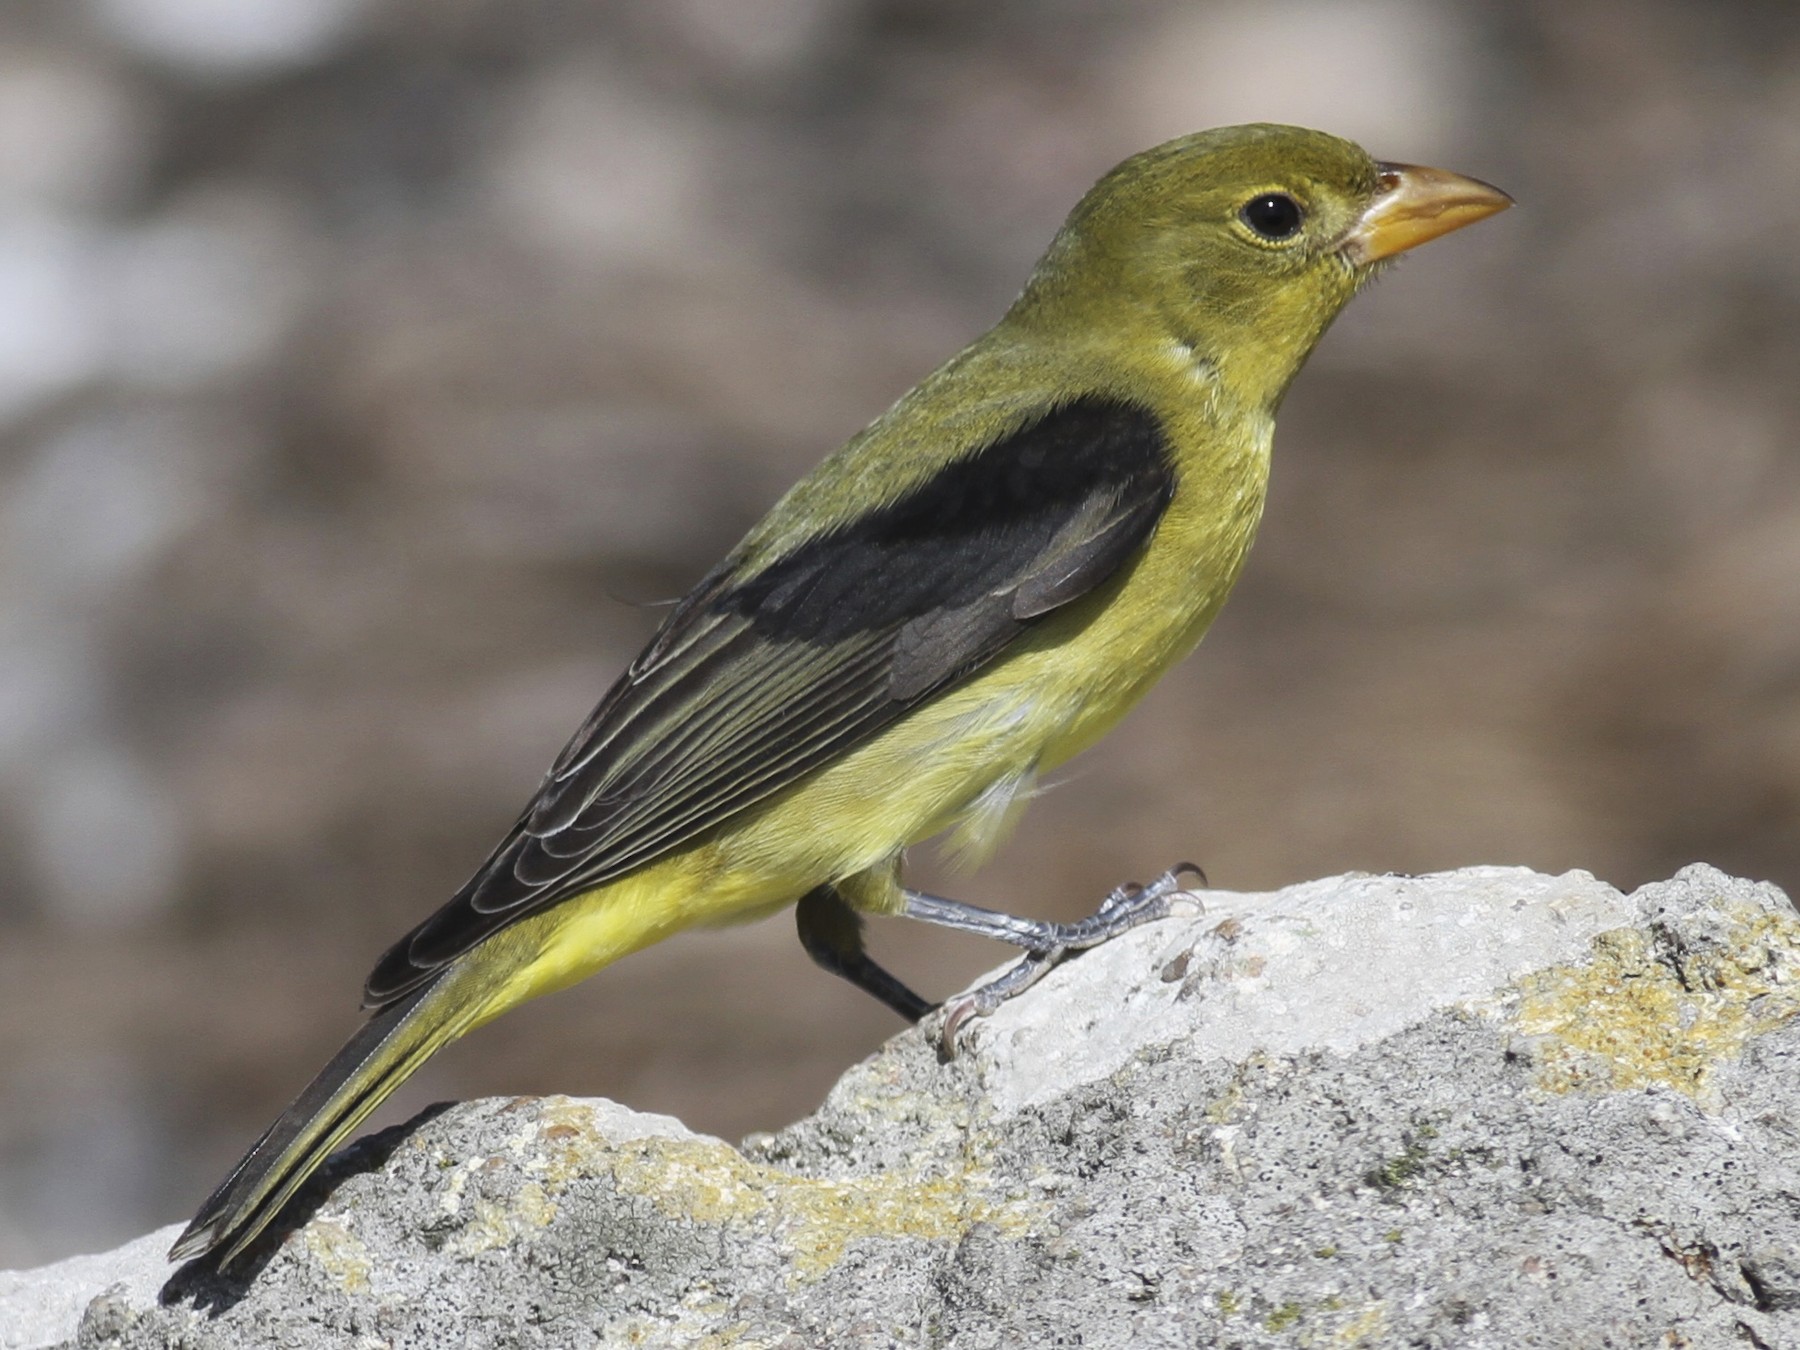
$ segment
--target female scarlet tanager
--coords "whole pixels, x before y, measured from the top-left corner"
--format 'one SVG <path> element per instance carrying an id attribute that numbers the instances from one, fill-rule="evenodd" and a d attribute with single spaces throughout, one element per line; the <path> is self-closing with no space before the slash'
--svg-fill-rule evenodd
<path id="1" fill-rule="evenodd" d="M 454 897 L 382 956 L 364 990 L 373 1016 L 237 1165 L 175 1244 L 171 1256 L 236 1259 L 333 1148 L 435 1050 L 479 1025 L 688 926 L 754 919 L 796 902 L 800 936 L 811 956 L 915 1021 L 931 1007 L 864 954 L 862 914 L 908 915 L 1019 945 L 1025 959 L 948 1013 L 947 1049 L 964 1017 L 986 1013 L 1060 955 L 1168 914 L 1176 880 L 1114 892 L 1091 918 L 1067 926 L 1007 916 L 905 889 L 898 874 L 906 847 L 953 826 L 975 845 L 997 833 L 1036 777 L 1095 741 L 1202 635 L 1239 575 L 1263 508 L 1275 412 L 1290 382 L 1335 315 L 1388 257 L 1505 208 L 1511 199 L 1489 185 L 1439 170 L 1376 162 L 1354 144 L 1314 131 L 1258 124 L 1188 135 L 1125 160 L 1081 199 L 1005 317 L 801 481 L 679 605 L 578 731 L 492 856 Z"/>

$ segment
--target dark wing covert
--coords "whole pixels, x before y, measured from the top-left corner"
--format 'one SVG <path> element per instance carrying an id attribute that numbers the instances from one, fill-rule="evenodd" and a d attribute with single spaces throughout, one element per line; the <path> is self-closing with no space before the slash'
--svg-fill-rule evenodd
<path id="1" fill-rule="evenodd" d="M 1089 396 L 1059 406 L 943 469 L 904 495 L 742 577 L 727 562 L 685 598 L 560 754 L 532 803 L 479 871 L 447 904 L 388 951 L 367 981 L 364 1006 L 385 1007 L 509 923 L 607 882 L 674 849 L 876 736 L 916 704 L 990 663 L 1037 619 L 1092 591 L 1141 550 L 1175 490 L 1166 438 L 1154 414 L 1135 404 Z"/>

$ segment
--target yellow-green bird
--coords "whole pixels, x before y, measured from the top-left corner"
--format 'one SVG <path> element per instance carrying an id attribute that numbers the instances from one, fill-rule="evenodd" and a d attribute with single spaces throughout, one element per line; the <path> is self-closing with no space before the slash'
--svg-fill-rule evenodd
<path id="1" fill-rule="evenodd" d="M 678 606 L 577 732 L 511 830 L 466 887 L 384 954 L 365 985 L 372 1016 L 206 1201 L 170 1255 L 234 1261 L 320 1163 L 393 1089 L 440 1047 L 528 999 L 566 986 L 678 929 L 758 918 L 795 903 L 802 941 L 815 959 L 916 1021 L 932 1007 L 864 954 L 861 915 L 905 915 L 1001 939 L 1025 950 L 1022 962 L 946 1014 L 947 1046 L 963 1018 L 988 1012 L 1059 956 L 1168 913 L 1176 880 L 1120 889 L 1089 919 L 1065 925 L 1008 916 L 906 889 L 899 872 L 906 847 L 953 827 L 975 842 L 998 833 L 1035 778 L 1094 742 L 1202 635 L 1239 575 L 1263 509 L 1275 413 L 1287 387 L 1334 317 L 1387 257 L 1505 208 L 1511 199 L 1490 185 L 1442 171 L 1375 161 L 1355 144 L 1312 130 L 1257 124 L 1192 134 L 1126 159 L 1080 200 L 1006 316 L 802 480 Z"/>

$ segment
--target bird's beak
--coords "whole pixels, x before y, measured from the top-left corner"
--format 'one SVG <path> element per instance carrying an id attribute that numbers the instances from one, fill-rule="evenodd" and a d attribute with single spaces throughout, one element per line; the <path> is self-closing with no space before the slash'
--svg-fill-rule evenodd
<path id="1" fill-rule="evenodd" d="M 1395 163 L 1379 163 L 1378 195 L 1340 242 L 1339 249 L 1356 265 L 1365 265 L 1399 253 L 1490 216 L 1514 204 L 1510 195 L 1480 180 L 1429 167 Z"/>

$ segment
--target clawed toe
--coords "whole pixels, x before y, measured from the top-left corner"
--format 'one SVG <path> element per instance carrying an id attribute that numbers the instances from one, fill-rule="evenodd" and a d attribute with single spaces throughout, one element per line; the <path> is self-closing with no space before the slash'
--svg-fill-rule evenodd
<path id="1" fill-rule="evenodd" d="M 1182 861 L 1174 865 L 1158 879 L 1157 886 L 1180 890 L 1185 888 L 1180 884 L 1183 876 L 1195 878 L 1201 888 L 1210 888 L 1210 882 L 1203 868 L 1192 861 Z"/>
<path id="2" fill-rule="evenodd" d="M 1091 917 L 1063 927 L 1064 945 L 1075 950 L 1098 945 L 1136 926 L 1176 914 L 1178 906 L 1194 906 L 1197 913 L 1204 909 L 1183 883 L 1186 876 L 1197 877 L 1204 885 L 1205 875 L 1197 865 L 1183 861 L 1146 886 L 1134 882 L 1121 885 L 1108 894 Z"/>
<path id="3" fill-rule="evenodd" d="M 1108 893 L 1092 916 L 1069 924 L 1042 925 L 1040 930 L 1049 945 L 1029 948 L 1016 963 L 989 982 L 944 1005 L 938 1036 L 941 1057 L 946 1061 L 956 1058 L 960 1036 L 970 1021 L 989 1015 L 1005 1002 L 1031 986 L 1063 958 L 1100 945 L 1140 925 L 1180 913 L 1204 913 L 1204 907 L 1183 882 L 1191 877 L 1206 885 L 1205 873 L 1192 862 L 1180 862 L 1147 886 L 1128 882 Z"/>
<path id="4" fill-rule="evenodd" d="M 958 1051 L 958 1037 L 964 1025 L 972 1019 L 988 1016 L 1006 1001 L 1022 992 L 1040 979 L 1064 952 L 1060 949 L 1028 952 L 994 979 L 943 1005 L 944 1017 L 938 1034 L 940 1057 L 946 1062 L 954 1059 Z"/>

